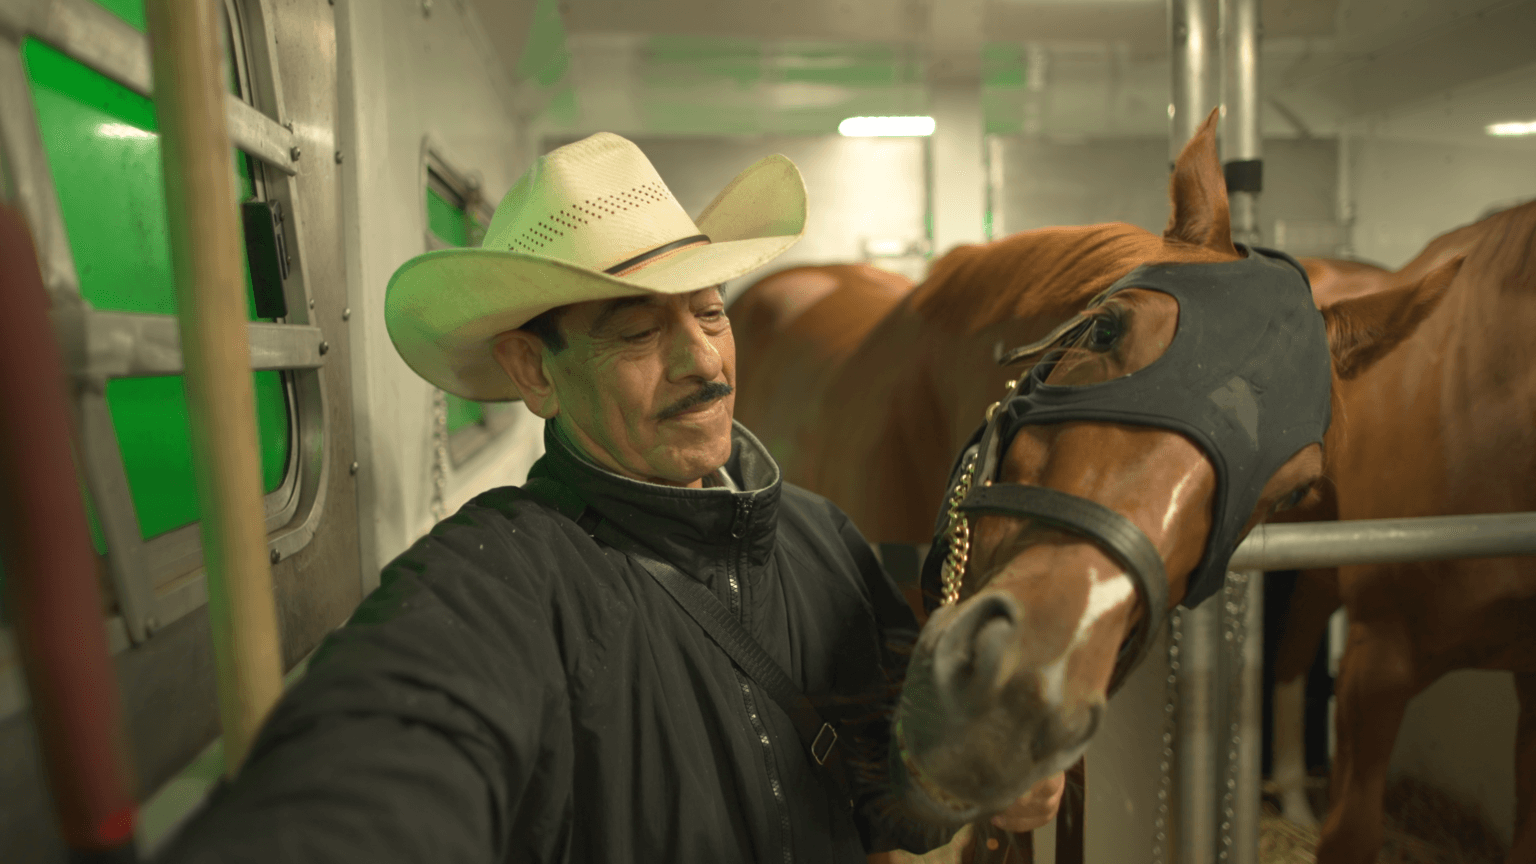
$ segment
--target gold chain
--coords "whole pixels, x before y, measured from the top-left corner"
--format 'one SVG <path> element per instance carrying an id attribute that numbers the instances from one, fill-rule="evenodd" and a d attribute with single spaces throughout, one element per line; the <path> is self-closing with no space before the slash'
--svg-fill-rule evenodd
<path id="1" fill-rule="evenodd" d="M 970 549 L 970 527 L 968 517 L 959 511 L 959 507 L 969 492 L 976 468 L 978 452 L 972 452 L 968 458 L 959 481 L 951 493 L 948 503 L 948 552 L 941 571 L 942 595 L 942 605 L 952 605 L 957 602 L 967 563 Z"/>

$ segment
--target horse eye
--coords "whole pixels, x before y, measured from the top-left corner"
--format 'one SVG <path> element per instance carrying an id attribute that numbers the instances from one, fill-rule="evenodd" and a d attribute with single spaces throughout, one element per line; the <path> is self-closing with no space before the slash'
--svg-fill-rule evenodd
<path id="1" fill-rule="evenodd" d="M 1283 499 L 1279 503 L 1275 508 L 1275 512 L 1279 512 L 1291 509 L 1299 505 L 1307 496 L 1313 487 L 1313 483 L 1307 483 L 1291 492 Z"/>
<path id="2" fill-rule="evenodd" d="M 1116 345 L 1123 334 L 1122 322 L 1118 316 L 1112 315 L 1101 315 L 1093 318 L 1086 340 L 1086 347 L 1093 351 L 1100 352 L 1108 351 Z"/>

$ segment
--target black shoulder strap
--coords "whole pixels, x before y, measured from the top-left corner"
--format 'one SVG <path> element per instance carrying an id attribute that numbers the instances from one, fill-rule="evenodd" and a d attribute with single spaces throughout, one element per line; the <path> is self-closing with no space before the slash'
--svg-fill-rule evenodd
<path id="1" fill-rule="evenodd" d="M 638 562 L 674 600 L 747 676 L 764 689 L 790 718 L 809 755 L 817 765 L 826 766 L 837 737 L 837 731 L 822 718 L 812 703 L 794 684 L 788 675 L 707 588 L 650 552 L 610 523 L 604 522 L 567 487 L 547 478 L 533 478 L 523 487 L 526 492 L 575 521 L 596 538 Z M 846 800 L 846 792 L 839 788 L 839 796 Z M 841 778 L 834 775 L 834 781 L 841 787 Z"/>

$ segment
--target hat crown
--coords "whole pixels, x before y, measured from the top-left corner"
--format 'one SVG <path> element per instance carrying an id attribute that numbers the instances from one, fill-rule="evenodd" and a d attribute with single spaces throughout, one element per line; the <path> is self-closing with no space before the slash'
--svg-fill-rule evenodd
<path id="1" fill-rule="evenodd" d="M 552 258 L 600 271 L 663 245 L 700 233 L 642 151 L 633 143 L 613 133 L 599 133 L 544 154 L 502 199 L 486 232 L 481 248 Z"/>

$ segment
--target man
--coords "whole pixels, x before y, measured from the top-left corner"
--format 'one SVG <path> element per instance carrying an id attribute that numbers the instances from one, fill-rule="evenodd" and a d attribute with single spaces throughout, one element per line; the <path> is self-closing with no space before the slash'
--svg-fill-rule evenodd
<path id="1" fill-rule="evenodd" d="M 506 194 L 479 248 L 431 252 L 404 264 L 390 281 L 385 318 L 404 361 L 434 385 L 474 400 L 521 399 L 546 422 L 546 454 L 531 470 L 529 487 L 483 494 L 389 565 L 379 588 L 317 654 L 306 676 L 273 712 L 241 773 L 176 842 L 171 861 L 856 862 L 895 843 L 881 819 L 878 779 L 889 748 L 887 713 L 916 622 L 854 526 L 830 502 L 781 482 L 777 466 L 751 433 L 733 422 L 734 346 L 718 285 L 766 264 L 799 238 L 806 218 L 804 185 L 790 160 L 771 156 L 744 170 L 693 223 L 637 148 L 619 136 L 600 134 L 547 154 Z M 808 753 L 800 728 L 757 674 L 739 666 L 663 584 L 667 572 L 695 582 L 760 645 L 838 734 L 830 760 L 821 737 Z M 1018 804 L 1009 827 L 1032 828 L 1054 811 L 1053 788 Z"/>

